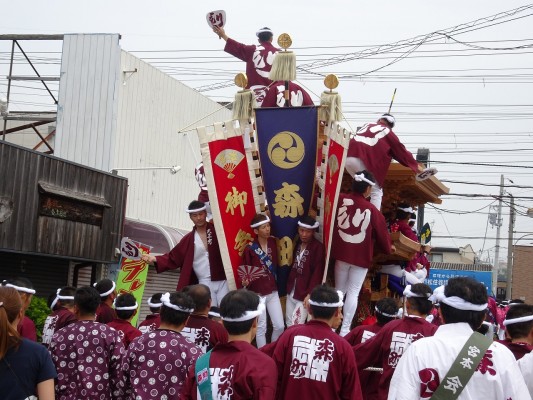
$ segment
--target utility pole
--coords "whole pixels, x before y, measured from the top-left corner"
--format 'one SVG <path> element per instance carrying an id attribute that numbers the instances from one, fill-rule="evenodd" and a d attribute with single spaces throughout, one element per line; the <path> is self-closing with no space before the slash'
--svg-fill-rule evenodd
<path id="1" fill-rule="evenodd" d="M 504 192 L 504 176 L 502 173 L 500 184 L 500 191 L 498 207 L 497 216 L 497 230 L 496 235 L 495 256 L 493 269 L 492 276 L 492 292 L 496 297 L 497 291 L 498 276 L 499 264 L 500 240 L 500 234 L 502 223 L 502 200 Z"/>
<path id="2" fill-rule="evenodd" d="M 514 264 L 513 255 L 513 236 L 515 219 L 514 198 L 511 194 L 510 196 L 511 199 L 510 208 L 509 231 L 508 236 L 508 246 L 507 269 L 506 297 L 506 301 L 512 299 L 512 282 L 513 262 Z"/>

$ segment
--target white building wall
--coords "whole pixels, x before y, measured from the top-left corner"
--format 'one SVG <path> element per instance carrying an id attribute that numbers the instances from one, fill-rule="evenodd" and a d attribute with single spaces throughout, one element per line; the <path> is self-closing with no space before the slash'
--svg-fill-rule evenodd
<path id="1" fill-rule="evenodd" d="M 201 159 L 197 135 L 193 127 L 231 119 L 231 112 L 189 87 L 141 60 L 122 50 L 121 59 L 121 79 L 119 94 L 116 139 L 112 168 L 137 168 L 181 166 L 181 170 L 173 176 L 168 170 L 118 170 L 119 174 L 128 178 L 129 184 L 126 214 L 129 218 L 181 228 L 191 228 L 191 223 L 185 210 L 189 202 L 197 198 L 199 188 L 194 176 L 194 168 Z M 194 122 L 212 113 L 213 114 L 187 129 L 186 134 L 177 132 Z"/>
<path id="2" fill-rule="evenodd" d="M 116 120 L 120 71 L 120 50 L 118 34 L 68 34 L 64 36 L 58 100 L 56 141 L 55 146 L 55 155 L 87 166 L 107 171 L 111 169 L 116 137 Z"/>

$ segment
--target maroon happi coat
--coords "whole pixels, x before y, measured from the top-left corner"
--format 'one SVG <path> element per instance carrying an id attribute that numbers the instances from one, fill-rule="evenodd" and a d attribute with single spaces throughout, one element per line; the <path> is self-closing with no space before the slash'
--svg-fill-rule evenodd
<path id="1" fill-rule="evenodd" d="M 167 329 L 157 329 L 152 332 L 143 334 L 132 341 L 122 362 L 122 369 L 124 373 L 124 379 L 125 391 L 128 399 L 178 399 L 183 387 L 189 368 L 203 352 L 197 346 L 188 341 L 181 333 Z"/>
<path id="2" fill-rule="evenodd" d="M 285 81 L 276 81 L 267 89 L 264 101 L 262 103 L 261 107 L 285 107 L 285 101 L 284 97 L 285 85 Z M 289 82 L 289 101 L 290 107 L 311 106 L 314 104 L 309 94 L 299 85 L 293 82 Z"/>
<path id="3" fill-rule="evenodd" d="M 377 393 L 377 390 L 381 376 L 380 372 L 361 370 L 359 372 L 359 376 L 363 398 L 365 400 L 374 400 Z M 368 340 L 381 330 L 382 327 L 376 323 L 371 325 L 361 325 L 356 327 L 347 334 L 344 338 L 350 345 L 355 346 Z"/>
<path id="4" fill-rule="evenodd" d="M 273 358 L 278 368 L 278 399 L 361 399 L 361 389 L 354 354 L 350 345 L 341 337 L 332 331 L 331 327 L 323 321 L 312 320 L 305 324 L 294 326 L 283 333 L 278 340 L 274 352 Z"/>
<path id="5" fill-rule="evenodd" d="M 181 268 L 179 280 L 177 286 L 178 291 L 189 285 L 198 284 L 198 279 L 193 269 L 194 251 L 194 237 L 196 230 L 195 226 L 192 231 L 183 237 L 180 241 L 169 253 L 156 257 L 156 262 L 155 267 L 158 274 L 166 271 Z M 207 232 L 208 254 L 210 269 L 211 281 L 222 281 L 226 279 L 218 241 L 213 223 L 207 222 Z"/>
<path id="6" fill-rule="evenodd" d="M 376 366 L 383 368 L 383 372 L 380 377 L 376 400 L 386 400 L 388 393 L 390 382 L 398 361 L 411 343 L 421 338 L 426 337 L 433 336 L 438 327 L 429 323 L 424 318 L 409 316 L 402 319 L 389 322 L 372 338 L 358 345 L 353 348 L 357 359 L 357 367 L 360 371 L 367 367 Z"/>
<path id="7" fill-rule="evenodd" d="M 533 351 L 533 346 L 527 343 L 522 342 L 518 342 L 514 343 L 506 340 L 497 341 L 504 345 L 512 352 L 516 359 L 516 360 L 520 360 L 521 358 L 527 354 L 528 354 Z"/>
<path id="8" fill-rule="evenodd" d="M 212 394 L 213 399 L 245 400 L 249 399 L 264 400 L 275 400 L 277 377 L 276 365 L 272 359 L 245 341 L 232 341 L 230 342 L 217 344 L 211 352 L 209 366 Z M 200 398 L 197 388 L 194 364 L 189 370 L 186 384 L 181 397 L 185 400 L 195 400 Z"/>
<path id="9" fill-rule="evenodd" d="M 130 322 L 117 318 L 107 324 L 107 325 L 118 331 L 126 349 L 127 349 L 129 345 L 134 339 L 142 334 L 140 330 L 132 326 Z"/>
<path id="10" fill-rule="evenodd" d="M 25 315 L 24 316 L 22 320 L 21 320 L 17 326 L 17 330 L 21 337 L 31 340 L 35 342 L 37 341 L 37 335 L 36 328 L 34 323 L 30 318 Z"/>
<path id="11" fill-rule="evenodd" d="M 368 171 L 372 172 L 379 186 L 383 187 L 389 166 L 393 158 L 401 164 L 416 173 L 418 172 L 418 164 L 413 156 L 405 147 L 392 130 L 384 125 L 377 124 L 367 124 L 357 131 L 356 138 L 350 139 L 347 157 L 356 157 L 362 160 Z"/>
<path id="12" fill-rule="evenodd" d="M 155 314 L 150 314 L 146 316 L 146 319 L 139 324 L 139 329 L 142 333 L 146 333 L 151 332 L 158 328 L 159 328 L 161 322 L 159 313 L 153 313 Z"/>
<path id="13" fill-rule="evenodd" d="M 202 315 L 191 314 L 184 328 L 180 333 L 187 338 L 190 342 L 195 344 L 202 349 L 203 353 L 205 353 L 213 348 L 217 343 L 227 343 L 228 339 L 228 334 L 223 325 L 208 318 L 208 316 Z"/>
<path id="14" fill-rule="evenodd" d="M 374 244 L 376 244 L 380 253 L 391 254 L 391 242 L 385 219 L 381 212 L 362 195 L 357 193 L 351 193 L 349 194 L 340 194 L 338 202 L 338 206 L 334 222 L 335 226 L 333 236 L 331 253 L 333 258 L 350 264 L 364 268 L 369 268 L 372 263 L 374 248 Z"/>
<path id="15" fill-rule="evenodd" d="M 101 302 L 97 309 L 96 313 L 96 317 L 95 321 L 98 322 L 106 324 L 112 321 L 116 318 L 116 314 L 114 309 L 104 302 Z"/>
<path id="16" fill-rule="evenodd" d="M 60 400 L 97 399 L 121 399 L 123 385 L 120 365 L 124 351 L 124 346 L 117 331 L 104 324 L 92 321 L 83 320 L 75 322 L 57 331 L 53 337 L 49 349 L 58 374 L 55 387 L 56 399 Z"/>
<path id="17" fill-rule="evenodd" d="M 74 314 L 64 307 L 60 306 L 56 306 L 52 313 L 46 318 L 43 329 L 42 338 L 42 344 L 48 347 L 50 344 L 53 334 L 60 329 L 78 320 Z"/>
<path id="18" fill-rule="evenodd" d="M 294 300 L 303 301 L 306 296 L 318 285 L 322 282 L 325 264 L 325 252 L 324 245 L 313 237 L 304 249 L 300 259 L 298 257 L 301 252 L 301 240 L 296 244 L 293 259 L 293 264 L 287 282 L 287 293 L 290 294 L 294 287 Z"/>
<path id="19" fill-rule="evenodd" d="M 263 264 L 260 258 L 249 245 L 244 250 L 242 257 L 242 264 L 256 267 L 262 271 L 257 279 L 251 281 L 247 287 L 247 289 L 252 291 L 262 296 L 265 296 L 270 294 L 277 290 L 277 285 L 275 277 L 269 270 L 267 266 Z M 267 241 L 267 254 L 273 263 L 273 270 L 277 272 L 278 255 L 276 241 L 274 237 L 269 237 Z M 260 247 L 259 243 L 256 238 L 254 242 Z"/>
<path id="20" fill-rule="evenodd" d="M 225 46 L 224 51 L 247 63 L 246 64 L 246 73 L 248 80 L 247 88 L 254 91 L 258 105 L 260 106 L 264 99 L 266 93 L 266 89 L 272 82 L 269 78 L 269 74 L 272 67 L 274 57 L 278 49 L 269 42 L 264 42 L 257 45 L 245 45 L 230 38 L 228 38 Z"/>

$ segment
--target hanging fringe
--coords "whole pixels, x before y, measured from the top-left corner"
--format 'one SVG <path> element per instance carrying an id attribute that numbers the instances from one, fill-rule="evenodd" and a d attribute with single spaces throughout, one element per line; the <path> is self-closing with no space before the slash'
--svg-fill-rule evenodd
<path id="1" fill-rule="evenodd" d="M 270 73 L 270 79 L 273 81 L 294 81 L 296 78 L 296 58 L 294 52 L 285 51 L 276 53 Z"/>
<path id="2" fill-rule="evenodd" d="M 342 120 L 342 111 L 341 96 L 336 92 L 330 92 L 326 91 L 321 94 L 321 99 L 320 104 L 321 106 L 319 110 L 319 120 L 329 122 Z"/>
<path id="3" fill-rule="evenodd" d="M 246 89 L 236 93 L 235 97 L 235 101 L 233 107 L 233 119 L 240 120 L 250 120 L 252 117 L 253 110 L 256 106 L 255 97 L 253 91 Z"/>

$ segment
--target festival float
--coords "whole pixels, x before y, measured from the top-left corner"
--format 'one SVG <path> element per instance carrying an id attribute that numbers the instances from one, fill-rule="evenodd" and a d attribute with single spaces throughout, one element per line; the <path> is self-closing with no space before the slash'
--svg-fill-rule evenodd
<path id="1" fill-rule="evenodd" d="M 350 141 L 358 134 L 344 128 L 340 94 L 334 91 L 339 84 L 337 77 L 329 74 L 324 81 L 326 89 L 322 94 L 319 106 L 309 105 L 305 91 L 296 82 L 296 63 L 294 54 L 289 50 L 292 43 L 289 34 L 281 34 L 277 42 L 281 49 L 276 55 L 270 73 L 271 84 L 267 88 L 261 107 L 256 107 L 254 91 L 249 88 L 247 76 L 243 73 L 236 75 L 235 84 L 239 87 L 233 106 L 233 120 L 197 128 L 214 225 L 217 233 L 230 289 L 240 288 L 243 280 L 251 281 L 260 272 L 249 266 L 241 265 L 242 252 L 254 237 L 249 222 L 258 211 L 268 214 L 271 220 L 272 232 L 278 239 L 278 290 L 280 297 L 285 295 L 285 281 L 292 264 L 294 245 L 297 235 L 298 219 L 305 215 L 312 215 L 321 223 L 317 235 L 326 248 L 326 269 L 324 280 L 332 284 L 332 261 L 329 256 L 339 193 L 348 186 L 353 178 L 344 171 Z M 400 202 L 409 204 L 414 209 L 429 203 L 441 203 L 440 197 L 449 191 L 434 175 L 437 170 L 420 168 L 420 174 L 393 161 L 389 167 L 383 187 L 384 194 L 381 209 L 384 215 L 391 217 Z M 360 308 L 368 308 L 368 303 L 393 294 L 388 288 L 388 275 L 380 273 L 380 265 L 390 262 L 406 262 L 422 251 L 421 244 L 407 238 L 398 231 L 390 234 L 396 251 L 389 255 L 375 254 L 374 264 L 366 279 L 361 295 Z M 218 23 L 223 27 L 224 20 L 219 18 Z M 364 310 L 358 319 L 365 316 Z"/>

